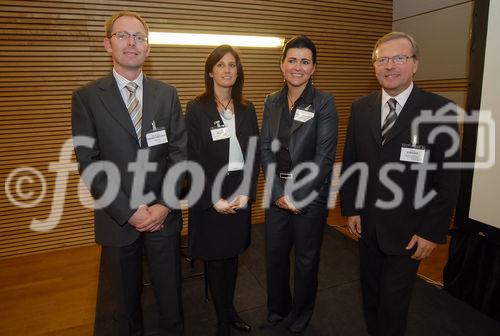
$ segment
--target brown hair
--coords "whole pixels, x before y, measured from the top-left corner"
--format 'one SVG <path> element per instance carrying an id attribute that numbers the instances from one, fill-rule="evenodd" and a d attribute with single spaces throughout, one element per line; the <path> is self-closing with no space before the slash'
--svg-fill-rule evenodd
<path id="1" fill-rule="evenodd" d="M 374 46 L 372 53 L 372 60 L 375 60 L 375 53 L 378 47 L 382 44 L 389 41 L 399 39 L 407 39 L 410 43 L 412 47 L 412 52 L 414 56 L 415 59 L 418 59 L 419 53 L 418 45 L 413 37 L 407 33 L 394 31 L 387 34 L 378 39 Z"/>
<path id="2" fill-rule="evenodd" d="M 146 36 L 148 36 L 149 32 L 149 28 L 147 24 L 143 18 L 137 13 L 132 11 L 120 11 L 111 16 L 108 20 L 107 19 L 104 26 L 105 30 L 105 36 L 109 38 L 110 37 L 111 37 L 113 25 L 118 18 L 125 16 L 133 17 L 137 19 L 141 22 L 144 27 L 146 32 Z"/>
<path id="3" fill-rule="evenodd" d="M 212 50 L 206 59 L 204 72 L 205 86 L 205 90 L 203 93 L 196 97 L 196 100 L 206 100 L 214 97 L 214 81 L 210 74 L 213 70 L 213 68 L 227 53 L 231 53 L 235 57 L 237 72 L 237 78 L 231 89 L 231 96 L 235 105 L 247 106 L 247 101 L 243 98 L 244 73 L 241 61 L 238 53 L 232 46 L 225 44 L 219 46 Z"/>

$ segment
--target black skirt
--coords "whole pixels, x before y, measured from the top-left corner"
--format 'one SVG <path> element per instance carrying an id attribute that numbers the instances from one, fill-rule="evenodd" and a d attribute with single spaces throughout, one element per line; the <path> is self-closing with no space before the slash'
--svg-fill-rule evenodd
<path id="1" fill-rule="evenodd" d="M 250 240 L 251 208 L 249 202 L 246 208 L 237 210 L 236 214 L 219 214 L 213 207 L 205 208 L 198 204 L 193 205 L 189 210 L 189 244 L 190 254 L 194 259 L 209 260 L 225 259 L 239 255 L 249 246 Z M 243 179 L 243 171 L 229 172 L 225 178 L 221 190 L 221 197 L 227 199 L 228 203 L 233 199 L 228 199 L 238 188 Z M 211 196 L 212 190 L 203 190 Z"/>

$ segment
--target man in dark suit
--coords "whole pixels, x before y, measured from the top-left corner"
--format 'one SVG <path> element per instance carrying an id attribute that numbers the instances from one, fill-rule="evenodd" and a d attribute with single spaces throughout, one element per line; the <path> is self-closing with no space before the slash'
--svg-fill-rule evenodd
<path id="1" fill-rule="evenodd" d="M 458 193 L 459 181 L 459 171 L 446 169 L 446 163 L 459 161 L 459 151 L 446 152 L 452 145 L 453 138 L 445 132 L 439 132 L 444 128 L 454 135 L 458 135 L 456 120 L 452 121 L 455 115 L 453 104 L 445 98 L 420 89 L 413 84 L 413 77 L 418 67 L 418 49 L 415 40 L 405 33 L 393 32 L 378 39 L 372 55 L 376 77 L 383 88 L 353 102 L 345 144 L 342 171 L 346 179 L 341 189 L 342 214 L 347 217 L 350 232 L 359 238 L 361 278 L 365 319 L 369 334 L 374 335 L 401 335 L 405 334 L 407 315 L 413 286 L 420 261 L 428 256 L 438 243 L 445 243 L 447 231 Z M 417 132 L 412 132 L 412 125 L 426 110 L 434 113 L 418 124 Z"/>
<path id="2" fill-rule="evenodd" d="M 180 287 L 179 234 L 182 222 L 180 212 L 166 202 L 164 189 L 174 188 L 176 184 L 165 180 L 167 171 L 171 166 L 186 159 L 186 133 L 176 89 L 169 85 L 146 77 L 142 71 L 142 64 L 150 52 L 147 23 L 138 14 L 131 12 L 118 12 L 106 22 L 105 50 L 113 57 L 113 72 L 74 91 L 72 105 L 72 124 L 75 150 L 82 177 L 96 200 L 95 221 L 95 241 L 102 246 L 101 263 L 106 277 L 102 280 L 111 289 L 113 300 L 113 335 L 143 335 L 141 303 L 143 249 L 147 255 L 159 311 L 159 326 L 161 335 L 180 335 L 183 331 L 183 319 Z"/>

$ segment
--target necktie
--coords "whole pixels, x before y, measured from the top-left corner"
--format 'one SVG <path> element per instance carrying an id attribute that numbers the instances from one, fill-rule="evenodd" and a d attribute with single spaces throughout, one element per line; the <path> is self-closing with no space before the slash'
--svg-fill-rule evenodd
<path id="1" fill-rule="evenodd" d="M 137 137 L 140 143 L 141 138 L 142 108 L 138 98 L 135 94 L 138 86 L 135 82 L 130 82 L 124 87 L 129 91 L 129 95 L 127 103 L 127 108 L 136 132 Z"/>
<path id="2" fill-rule="evenodd" d="M 389 106 L 390 110 L 384 121 L 382 128 L 381 134 L 383 135 L 381 137 L 382 141 L 382 145 L 384 145 L 386 140 L 386 136 L 389 130 L 391 129 L 395 122 L 397 118 L 396 108 L 397 102 L 394 98 L 390 98 L 387 102 Z"/>

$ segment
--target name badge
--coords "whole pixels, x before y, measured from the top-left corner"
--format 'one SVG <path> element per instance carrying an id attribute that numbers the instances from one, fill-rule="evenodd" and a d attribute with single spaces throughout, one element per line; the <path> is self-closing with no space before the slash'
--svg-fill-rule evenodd
<path id="1" fill-rule="evenodd" d="M 166 143 L 168 142 L 166 131 L 164 127 L 160 127 L 154 129 L 146 134 L 146 138 L 148 146 L 149 147 L 151 147 Z"/>
<path id="2" fill-rule="evenodd" d="M 303 123 L 308 121 L 314 117 L 314 112 L 310 111 L 309 110 L 311 105 L 308 106 L 304 108 L 300 108 L 298 107 L 295 112 L 294 119 L 295 120 Z"/>
<path id="3" fill-rule="evenodd" d="M 425 153 L 426 153 L 425 146 L 421 145 L 406 144 L 402 144 L 400 156 L 400 161 L 415 163 L 424 163 Z"/>
<path id="4" fill-rule="evenodd" d="M 228 128 L 225 126 L 221 126 L 217 127 L 214 127 L 210 129 L 213 141 L 217 141 L 219 140 L 226 139 L 230 138 L 230 134 Z"/>

